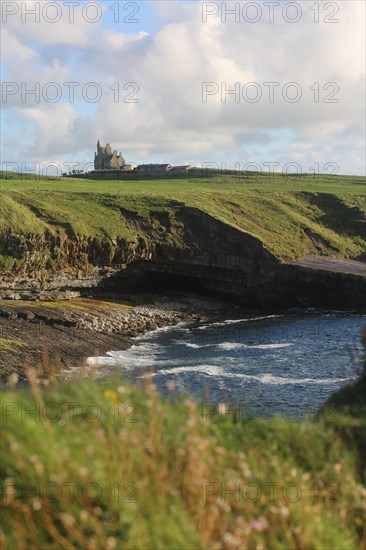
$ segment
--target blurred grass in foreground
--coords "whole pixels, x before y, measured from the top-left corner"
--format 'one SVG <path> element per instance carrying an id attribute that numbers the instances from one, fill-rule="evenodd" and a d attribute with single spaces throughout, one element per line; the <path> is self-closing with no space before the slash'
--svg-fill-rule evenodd
<path id="1" fill-rule="evenodd" d="M 278 417 L 273 420 L 238 418 L 220 405 L 212 415 L 206 415 L 208 408 L 182 396 L 176 401 L 160 398 L 155 387 L 148 378 L 144 387 L 137 389 L 120 380 L 99 381 L 75 379 L 70 382 L 43 382 L 37 369 L 29 369 L 29 389 L 18 389 L 14 377 L 10 379 L 10 390 L 1 392 L 2 428 L 1 479 L 2 484 L 1 549 L 110 549 L 266 549 L 296 549 L 362 548 L 365 541 L 364 526 L 365 492 L 362 468 L 363 453 L 360 434 L 366 426 L 364 397 L 355 400 L 355 410 L 348 402 L 346 414 L 343 409 L 344 395 L 339 409 L 327 409 L 316 418 L 297 423 Z M 365 375 L 352 389 L 353 400 L 365 384 Z"/>

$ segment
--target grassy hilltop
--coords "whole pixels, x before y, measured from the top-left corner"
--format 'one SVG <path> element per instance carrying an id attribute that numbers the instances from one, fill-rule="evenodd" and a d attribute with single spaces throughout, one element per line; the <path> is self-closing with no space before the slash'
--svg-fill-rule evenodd
<path id="1" fill-rule="evenodd" d="M 134 212 L 154 228 L 159 229 L 163 240 L 166 227 L 160 220 L 165 217 L 172 229 L 168 236 L 174 240 L 174 214 L 176 209 L 183 205 L 199 208 L 225 223 L 258 237 L 271 252 L 280 259 L 294 259 L 309 254 L 320 254 L 365 259 L 366 247 L 366 224 L 365 179 L 360 177 L 340 176 L 289 176 L 235 172 L 225 174 L 209 173 L 202 176 L 198 170 L 178 179 L 116 181 L 61 178 L 33 178 L 5 172 L 0 183 L 1 207 L 0 232 L 11 230 L 16 233 L 42 234 L 47 231 L 53 233 L 57 232 L 72 237 L 76 235 L 97 237 L 104 239 L 124 238 L 128 240 L 135 240 L 138 232 L 131 229 L 121 214 L 121 208 Z"/>

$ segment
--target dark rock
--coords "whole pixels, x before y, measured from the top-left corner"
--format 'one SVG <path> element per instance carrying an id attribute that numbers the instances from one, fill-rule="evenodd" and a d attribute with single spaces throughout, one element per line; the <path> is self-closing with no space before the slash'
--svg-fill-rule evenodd
<path id="1" fill-rule="evenodd" d="M 19 311 L 18 314 L 18 318 L 21 319 L 28 321 L 29 321 L 35 318 L 35 316 L 33 312 L 29 311 Z"/>

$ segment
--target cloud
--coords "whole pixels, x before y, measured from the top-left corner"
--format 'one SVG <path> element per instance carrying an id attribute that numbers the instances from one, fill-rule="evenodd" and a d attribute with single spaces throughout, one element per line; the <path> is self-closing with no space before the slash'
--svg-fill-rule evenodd
<path id="1" fill-rule="evenodd" d="M 107 7 L 104 2 L 66 2 L 59 0 L 48 2 L 41 2 L 37 0 L 13 0 L 9 2 L 2 2 L 2 22 L 4 28 L 27 44 L 33 44 L 53 46 L 58 44 L 67 46 L 86 47 L 94 33 L 97 33 L 101 25 L 102 19 Z M 99 7 L 94 10 L 92 4 Z"/>
<path id="2" fill-rule="evenodd" d="M 139 30 L 129 34 L 101 20 L 92 25 L 83 19 L 81 6 L 75 10 L 76 26 L 67 25 L 64 19 L 53 25 L 43 21 L 25 26 L 14 17 L 4 26 L 4 52 L 5 80 L 20 82 L 57 82 L 64 92 L 59 104 L 51 104 L 41 97 L 38 105 L 32 104 L 30 98 L 21 103 L 18 95 L 11 96 L 5 107 L 11 106 L 17 124 L 32 125 L 34 140 L 27 142 L 27 150 L 32 161 L 40 157 L 53 158 L 75 151 L 76 156 L 93 147 L 97 138 L 109 141 L 129 156 L 143 161 L 184 159 L 242 162 L 244 153 L 266 161 L 300 161 L 307 167 L 315 160 L 340 163 L 342 172 L 363 173 L 365 168 L 364 143 L 365 96 L 364 77 L 365 4 L 351 0 L 339 4 L 339 12 L 333 16 L 326 2 L 319 2 L 319 23 L 314 23 L 314 12 L 309 9 L 309 3 L 302 3 L 302 18 L 292 25 L 278 12 L 272 24 L 266 11 L 256 24 L 228 17 L 224 24 L 220 12 L 202 23 L 202 4 L 194 2 L 155 2 L 151 4 L 161 24 L 153 33 L 146 33 L 147 22 L 141 21 Z M 103 92 L 98 103 L 88 102 L 82 94 L 83 85 L 95 81 Z M 70 81 L 80 82 L 75 103 L 70 103 L 64 83 Z M 202 101 L 202 85 L 213 82 L 215 94 Z M 325 17 L 339 18 L 339 23 L 325 23 Z M 301 97 L 297 103 L 290 100 L 300 89 Z M 250 101 L 257 89 L 261 94 L 257 102 Z M 272 87 L 274 98 L 270 101 L 270 82 L 279 84 Z M 109 8 L 103 3 L 103 14 Z M 224 92 L 237 90 L 237 95 Z"/>

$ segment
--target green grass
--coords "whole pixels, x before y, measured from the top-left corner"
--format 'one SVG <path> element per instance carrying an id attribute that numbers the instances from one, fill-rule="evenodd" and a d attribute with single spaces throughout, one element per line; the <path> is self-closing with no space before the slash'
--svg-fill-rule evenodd
<path id="1" fill-rule="evenodd" d="M 271 548 L 323 549 L 328 548 L 356 549 L 362 546 L 364 520 L 363 511 L 365 495 L 356 446 L 351 437 L 344 441 L 344 429 L 351 433 L 347 417 L 330 415 L 296 424 L 279 417 L 273 420 L 225 417 L 217 412 L 207 418 L 199 404 L 183 398 L 176 402 L 161 399 L 152 384 L 139 390 L 120 380 L 89 381 L 75 380 L 43 389 L 37 384 L 35 371 L 31 371 L 31 390 L 15 390 L 1 393 L 3 417 L 1 466 L 2 498 L 1 540 L 3 548 L 84 548 L 109 549 L 154 548 L 158 549 Z"/>
<path id="2" fill-rule="evenodd" d="M 191 175 L 175 180 L 96 181 L 84 179 L 55 178 L 34 180 L 8 174 L 10 179 L 2 179 L 0 183 L 1 207 L 0 231 L 42 235 L 46 232 L 64 234 L 71 238 L 77 235 L 113 240 L 135 241 L 138 235 L 151 231 L 154 239 L 182 246 L 182 227 L 178 213 L 180 207 L 185 205 L 197 208 L 242 231 L 247 232 L 260 239 L 275 256 L 282 259 L 293 259 L 309 254 L 320 254 L 364 259 L 366 250 L 366 224 L 365 179 L 360 177 L 340 176 L 306 176 L 285 179 L 280 175 L 263 174 L 259 176 L 233 173 L 225 176 L 213 175 L 207 178 Z M 126 209 L 143 221 L 141 229 L 135 229 L 121 213 L 121 208 Z"/>
<path id="3" fill-rule="evenodd" d="M 117 300 L 89 300 L 85 298 L 81 300 L 74 299 L 65 301 L 42 301 L 41 303 L 36 301 L 26 301 L 18 300 L 14 301 L 6 300 L 0 300 L 0 307 L 12 308 L 17 310 L 23 307 L 29 309 L 36 309 L 40 308 L 43 309 L 56 310 L 60 309 L 64 310 L 66 309 L 86 311 L 90 310 L 94 312 L 97 308 L 108 310 L 118 310 L 125 309 L 123 310 L 131 309 L 133 306 Z"/>
<path id="4" fill-rule="evenodd" d="M 0 337 L 0 353 L 8 352 L 17 353 L 17 348 L 26 346 L 27 345 L 23 342 L 17 339 L 8 338 Z"/>

